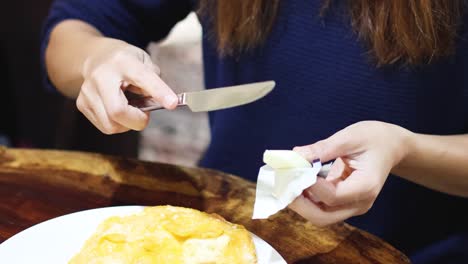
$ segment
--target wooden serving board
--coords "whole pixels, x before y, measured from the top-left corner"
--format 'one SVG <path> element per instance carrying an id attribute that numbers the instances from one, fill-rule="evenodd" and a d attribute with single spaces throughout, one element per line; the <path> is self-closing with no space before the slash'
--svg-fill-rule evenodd
<path id="1" fill-rule="evenodd" d="M 218 214 L 235 223 L 241 224 L 273 246 L 289 263 L 411 263 L 406 256 L 382 240 L 365 232 L 346 224 L 339 224 L 326 228 L 318 228 L 312 225 L 290 210 L 286 210 L 267 220 L 251 220 L 255 191 L 255 184 L 235 176 L 208 169 L 190 168 L 134 160 L 89 153 L 39 150 L 27 150 L 0 148 L 0 242 L 33 225 L 58 216 L 87 209 L 123 205 L 169 205 L 189 207 Z"/>

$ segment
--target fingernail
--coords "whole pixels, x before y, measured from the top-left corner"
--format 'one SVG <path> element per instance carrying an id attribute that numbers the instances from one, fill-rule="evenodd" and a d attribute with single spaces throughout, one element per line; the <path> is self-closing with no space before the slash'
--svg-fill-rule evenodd
<path id="1" fill-rule="evenodd" d="M 165 105 L 165 106 L 170 107 L 172 107 L 176 105 L 178 100 L 176 96 L 170 95 L 166 95 L 163 100 Z"/>

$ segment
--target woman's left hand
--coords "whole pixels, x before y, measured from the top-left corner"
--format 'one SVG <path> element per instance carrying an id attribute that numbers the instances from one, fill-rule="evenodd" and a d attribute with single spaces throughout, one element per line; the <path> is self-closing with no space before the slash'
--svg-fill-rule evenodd
<path id="1" fill-rule="evenodd" d="M 343 221 L 351 217 L 364 214 L 371 208 L 382 188 L 390 172 L 405 156 L 407 152 L 407 140 L 413 133 L 398 126 L 386 123 L 374 121 L 363 121 L 350 126 L 340 131 L 328 138 L 311 145 L 293 148 L 310 161 L 319 158 L 324 162 L 336 159 L 326 179 L 318 178 L 316 184 L 304 191 L 302 195 L 293 202 L 289 207 L 317 226 L 324 226 Z"/>

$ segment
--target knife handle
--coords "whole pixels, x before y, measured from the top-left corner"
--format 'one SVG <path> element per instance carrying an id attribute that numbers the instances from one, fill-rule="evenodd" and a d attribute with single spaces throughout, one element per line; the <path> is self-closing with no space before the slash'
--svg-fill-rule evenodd
<path id="1" fill-rule="evenodd" d="M 322 167 L 317 176 L 326 179 L 324 178 L 328 178 L 327 177 L 334 162 L 335 161 L 333 161 L 326 163 L 322 164 Z M 320 162 L 320 159 L 317 159 L 313 161 L 313 164 L 317 162 Z"/>
<path id="2" fill-rule="evenodd" d="M 153 100 L 151 97 L 139 95 L 134 93 L 127 92 L 125 94 L 127 98 L 129 105 L 133 106 L 140 109 L 141 111 L 146 112 L 158 110 L 165 109 L 159 102 Z M 186 95 L 185 93 L 177 94 L 178 98 L 178 102 L 177 106 L 182 106 L 186 105 L 186 100 L 185 102 Z"/>

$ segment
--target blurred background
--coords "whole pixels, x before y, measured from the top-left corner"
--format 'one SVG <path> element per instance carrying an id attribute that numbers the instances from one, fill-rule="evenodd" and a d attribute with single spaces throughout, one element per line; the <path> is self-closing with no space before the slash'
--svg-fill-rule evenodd
<path id="1" fill-rule="evenodd" d="M 74 102 L 57 93 L 45 90 L 40 72 L 39 48 L 41 28 L 52 0 L 18 0 L 5 2 L 2 9 L 7 11 L 0 18 L 0 31 L 2 38 L 0 42 L 0 72 L 2 83 L 2 93 L 0 97 L 0 146 L 73 150 L 94 152 L 192 166 L 196 163 L 204 151 L 209 141 L 208 123 L 206 114 L 195 114 L 183 109 L 171 112 L 163 111 L 153 112 L 150 124 L 143 132 L 131 132 L 110 136 L 102 134 L 87 121 L 77 110 Z M 156 63 L 160 66 L 162 78 L 177 92 L 203 89 L 203 79 L 201 59 L 201 29 L 195 15 L 191 14 L 183 21 L 176 26 L 167 39 L 159 43 L 153 43 L 148 47 L 148 51 Z"/>

